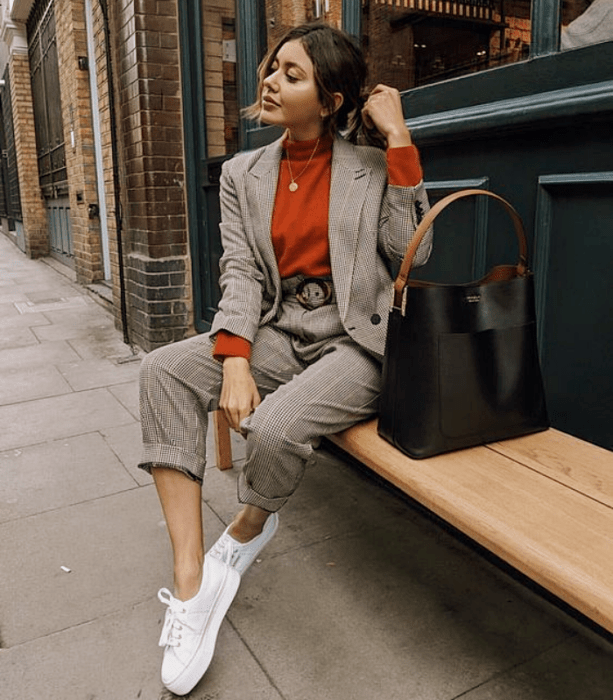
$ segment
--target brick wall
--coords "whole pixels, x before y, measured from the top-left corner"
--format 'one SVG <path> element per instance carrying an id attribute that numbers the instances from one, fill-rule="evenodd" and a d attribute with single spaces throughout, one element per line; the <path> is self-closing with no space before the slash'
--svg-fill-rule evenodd
<path id="1" fill-rule="evenodd" d="M 379 83 L 390 85 L 400 90 L 405 90 L 414 87 L 415 83 L 414 56 L 415 52 L 414 46 L 413 29 L 410 24 L 398 30 L 392 30 L 390 20 L 396 19 L 406 13 L 406 9 L 393 7 L 383 3 L 370 2 L 364 9 L 362 20 L 363 46 L 364 44 L 368 68 L 368 86 L 373 87 Z"/>
<path id="2" fill-rule="evenodd" d="M 383 82 L 404 90 L 412 88 L 424 81 L 441 80 L 486 69 L 502 62 L 512 62 L 524 59 L 530 43 L 530 0 L 509 0 L 504 3 L 505 16 L 504 47 L 500 48 L 500 33 L 492 24 L 487 37 L 487 24 L 474 25 L 467 36 L 465 17 L 485 17 L 491 9 L 471 3 L 428 0 L 371 0 L 363 5 L 363 32 L 371 83 Z M 426 42 L 419 39 L 425 35 L 426 22 L 419 23 L 419 12 L 426 13 L 439 22 L 438 29 L 431 29 Z M 490 57 L 478 58 L 477 49 L 489 46 Z M 501 22 L 500 12 L 491 10 L 492 22 Z M 437 51 L 441 54 L 440 68 L 435 65 Z M 394 20 L 400 22 L 394 28 Z"/>
<path id="3" fill-rule="evenodd" d="M 207 0 L 203 13 L 202 34 L 204 38 L 206 119 L 208 155 L 212 157 L 223 155 L 237 150 L 238 112 L 238 104 L 236 94 L 236 64 L 223 60 L 222 49 L 223 40 L 235 39 L 236 34 L 235 19 L 235 0 Z"/>
<path id="4" fill-rule="evenodd" d="M 75 267 L 78 282 L 86 284 L 103 278 L 99 218 L 90 219 L 88 213 L 89 204 L 98 204 L 96 180 L 93 133 L 91 114 L 91 100 L 88 69 L 79 67 L 78 57 L 87 57 L 87 40 L 85 26 L 85 10 L 83 0 L 55 0 L 54 7 L 56 23 L 58 57 L 66 163 L 69 187 L 70 209 Z"/>
<path id="5" fill-rule="evenodd" d="M 268 47 L 271 48 L 289 29 L 302 23 L 316 20 L 315 11 L 316 3 L 312 0 L 266 0 L 265 5 L 266 23 L 268 35 Z M 342 13 L 342 0 L 328 0 L 328 11 L 325 11 L 325 0 L 321 0 L 319 19 L 340 28 Z"/>
<path id="6" fill-rule="evenodd" d="M 490 45 L 490 50 L 492 54 L 502 53 L 506 56 L 507 62 L 514 62 L 526 57 L 531 41 L 531 22 L 530 18 L 531 8 L 530 0 L 511 0 L 504 5 L 505 16 L 504 20 L 507 26 L 504 33 L 504 46 L 500 47 L 500 33 L 493 33 Z M 495 22 L 501 22 L 500 12 L 494 11 L 492 18 Z"/>
<path id="7" fill-rule="evenodd" d="M 130 328 L 133 340 L 146 350 L 184 337 L 192 328 L 190 272 L 186 213 L 177 11 L 177 0 L 124 0 L 111 5 L 112 29 L 116 42 L 113 46 L 118 105 L 118 123 L 122 157 L 124 228 L 123 234 Z"/>
<path id="8" fill-rule="evenodd" d="M 24 52 L 15 51 L 11 55 L 9 61 L 9 70 L 16 156 L 20 190 L 26 253 L 33 258 L 47 255 L 49 251 L 47 231 L 47 218 L 39 182 L 33 108 L 28 55 Z"/>
<path id="9" fill-rule="evenodd" d="M 109 240 L 109 251 L 112 283 L 113 289 L 113 305 L 118 326 L 120 322 L 120 275 L 117 242 L 115 194 L 113 178 L 113 166 L 112 137 L 110 121 L 109 84 L 107 69 L 107 50 L 103 14 L 99 2 L 94 2 L 92 7 L 93 17 L 93 27 L 94 61 L 97 82 L 100 134 L 102 153 L 102 165 L 106 211 L 101 211 L 100 216 L 105 217 Z M 90 70 L 95 69 L 91 65 Z"/>

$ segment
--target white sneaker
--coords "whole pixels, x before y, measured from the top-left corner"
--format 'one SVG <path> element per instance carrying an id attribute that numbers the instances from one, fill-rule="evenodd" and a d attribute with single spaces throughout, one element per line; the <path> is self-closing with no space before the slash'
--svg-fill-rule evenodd
<path id="1" fill-rule="evenodd" d="M 205 673 L 212 659 L 218 631 L 225 615 L 233 600 L 240 583 L 240 577 L 237 571 L 217 559 L 206 556 L 203 570 L 203 581 L 199 592 L 192 598 L 187 601 L 182 601 L 174 597 L 167 588 L 162 588 L 158 594 L 159 600 L 168 606 L 159 645 L 165 647 L 161 674 L 163 683 L 166 688 L 177 695 L 184 695 L 191 691 Z"/>
<path id="2" fill-rule="evenodd" d="M 209 551 L 207 555 L 224 562 L 234 568 L 242 576 L 265 546 L 272 538 L 278 529 L 279 519 L 277 513 L 273 513 L 268 516 L 261 534 L 246 543 L 241 543 L 229 535 L 230 525 Z"/>

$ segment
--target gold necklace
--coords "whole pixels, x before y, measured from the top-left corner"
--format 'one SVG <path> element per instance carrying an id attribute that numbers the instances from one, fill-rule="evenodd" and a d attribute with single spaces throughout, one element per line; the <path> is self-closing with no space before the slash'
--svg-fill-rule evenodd
<path id="1" fill-rule="evenodd" d="M 291 167 L 290 157 L 289 152 L 289 148 L 286 148 L 286 153 L 288 168 L 289 173 L 291 181 L 289 185 L 289 190 L 294 193 L 298 188 L 297 179 L 305 172 L 314 156 L 318 147 L 321 138 L 318 138 L 314 149 L 306 165 L 298 175 L 294 178 Z"/>

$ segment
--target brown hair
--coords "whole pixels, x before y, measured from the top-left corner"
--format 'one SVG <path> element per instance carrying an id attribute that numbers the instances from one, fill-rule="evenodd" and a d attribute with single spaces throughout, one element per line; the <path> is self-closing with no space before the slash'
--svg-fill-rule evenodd
<path id="1" fill-rule="evenodd" d="M 253 119 L 258 119 L 261 113 L 261 99 L 264 80 L 270 72 L 280 48 L 289 41 L 300 40 L 313 65 L 315 81 L 318 89 L 320 101 L 329 114 L 324 120 L 324 129 L 333 135 L 338 131 L 346 131 L 345 137 L 354 144 L 364 131 L 361 111 L 365 101 L 363 93 L 367 70 L 363 54 L 357 42 L 349 35 L 344 32 L 324 23 L 318 22 L 301 25 L 290 30 L 267 54 L 258 68 L 258 91 L 256 101 L 244 110 L 244 116 Z M 337 92 L 343 95 L 343 104 L 336 111 L 334 96 Z"/>

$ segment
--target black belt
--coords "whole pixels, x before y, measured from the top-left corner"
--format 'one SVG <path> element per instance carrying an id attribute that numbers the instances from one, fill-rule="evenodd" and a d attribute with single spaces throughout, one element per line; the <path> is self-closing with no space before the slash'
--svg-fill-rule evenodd
<path id="1" fill-rule="evenodd" d="M 306 309 L 311 310 L 318 308 L 331 303 L 333 295 L 333 284 L 330 279 L 310 277 L 302 280 L 296 287 L 295 295 L 300 304 Z"/>

